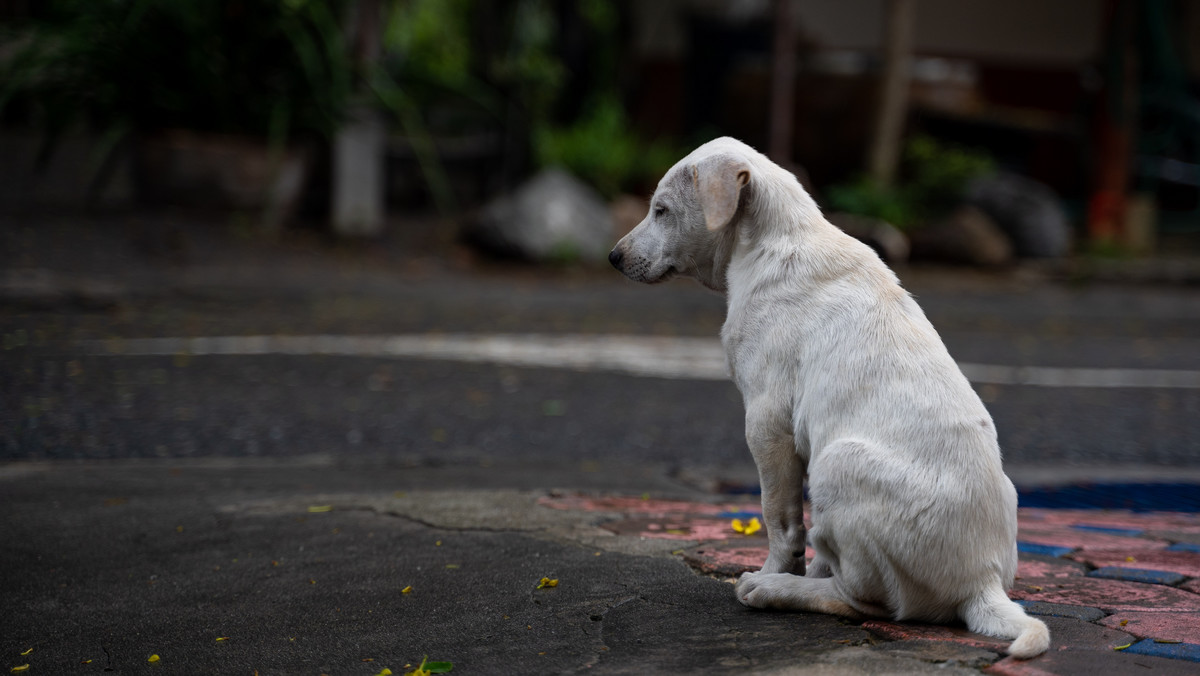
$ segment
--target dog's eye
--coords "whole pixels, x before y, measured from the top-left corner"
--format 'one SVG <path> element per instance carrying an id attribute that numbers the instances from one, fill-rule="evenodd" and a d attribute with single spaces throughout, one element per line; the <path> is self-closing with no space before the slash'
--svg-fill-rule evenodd
<path id="1" fill-rule="evenodd" d="M 656 206 L 654 210 L 654 214 L 656 218 L 661 218 L 667 212 L 667 208 L 663 206 Z"/>

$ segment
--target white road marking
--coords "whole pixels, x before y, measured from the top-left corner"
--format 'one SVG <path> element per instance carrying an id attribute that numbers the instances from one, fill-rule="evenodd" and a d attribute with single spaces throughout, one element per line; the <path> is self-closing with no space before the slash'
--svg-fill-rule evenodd
<path id="1" fill-rule="evenodd" d="M 469 334 L 415 334 L 388 336 L 346 336 L 342 335 L 179 337 L 93 341 L 85 345 L 89 354 L 105 356 L 236 355 L 315 355 L 413 358 L 621 373 L 640 376 L 703 380 L 724 380 L 729 378 L 724 352 L 718 339 L 611 335 Z M 979 384 L 1040 386 L 1047 387 L 1200 389 L 1200 371 L 1153 369 L 1035 367 L 969 363 L 958 364 L 970 381 Z"/>

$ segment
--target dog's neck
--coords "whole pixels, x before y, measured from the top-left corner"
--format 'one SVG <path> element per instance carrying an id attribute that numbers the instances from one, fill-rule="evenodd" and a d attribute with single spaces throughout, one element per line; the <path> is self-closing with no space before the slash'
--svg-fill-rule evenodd
<path id="1" fill-rule="evenodd" d="M 760 287 L 764 285 L 786 284 L 796 289 L 820 285 L 854 274 L 880 282 L 898 283 L 895 276 L 870 248 L 849 236 L 825 219 L 818 205 L 789 172 L 778 170 L 758 174 L 758 181 L 770 181 L 769 185 L 749 184 L 750 191 L 733 229 L 736 233 L 736 240 L 723 267 L 724 290 L 730 303 L 741 285 Z M 779 264 L 763 265 L 760 261 L 773 258 Z M 765 269 L 773 272 L 764 276 Z"/>

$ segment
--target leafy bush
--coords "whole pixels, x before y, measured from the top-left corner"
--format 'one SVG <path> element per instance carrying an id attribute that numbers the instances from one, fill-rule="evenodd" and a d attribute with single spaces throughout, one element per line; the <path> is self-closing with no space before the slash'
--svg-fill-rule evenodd
<path id="1" fill-rule="evenodd" d="M 903 230 L 919 227 L 953 207 L 962 197 L 964 189 L 971 180 L 994 171 L 994 161 L 984 152 L 942 143 L 928 136 L 921 135 L 911 138 L 905 148 L 901 182 L 896 186 L 882 186 L 865 176 L 848 183 L 831 186 L 826 192 L 828 206 L 834 210 L 882 219 Z"/>
<path id="2" fill-rule="evenodd" d="M 540 127 L 534 133 L 534 151 L 540 165 L 561 165 L 592 185 L 600 192 L 608 197 L 654 182 L 683 154 L 671 144 L 659 141 L 645 143 L 631 130 L 622 106 L 613 96 L 604 97 L 584 116 L 572 125 L 565 127 Z"/>
<path id="3" fill-rule="evenodd" d="M 353 74 L 339 23 L 342 0 L 51 0 L 27 30 L 6 40 L 19 48 L 0 67 L 0 111 L 11 97 L 22 97 L 53 133 L 84 121 L 103 131 L 174 128 L 286 138 L 296 133 L 329 134 L 338 124 L 351 91 Z"/>

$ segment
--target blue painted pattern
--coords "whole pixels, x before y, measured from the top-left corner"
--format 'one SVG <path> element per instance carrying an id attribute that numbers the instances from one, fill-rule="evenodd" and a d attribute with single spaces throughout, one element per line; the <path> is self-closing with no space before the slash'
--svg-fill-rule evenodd
<path id="1" fill-rule="evenodd" d="M 1057 557 L 1061 557 L 1074 551 L 1074 548 L 1017 541 L 1017 548 L 1019 552 Z"/>
<path id="2" fill-rule="evenodd" d="M 1089 577 L 1112 579 L 1153 584 L 1174 585 L 1185 580 L 1186 576 L 1176 572 L 1110 566 L 1097 569 L 1088 573 Z"/>
<path id="3" fill-rule="evenodd" d="M 1200 645 L 1187 643 L 1161 643 L 1151 639 L 1145 639 L 1134 644 L 1123 651 L 1128 653 L 1200 662 Z"/>
<path id="4" fill-rule="evenodd" d="M 1096 483 L 1091 484 L 1045 487 L 1029 487 L 1018 490 L 1018 500 L 1021 507 L 1068 509 L 1121 509 L 1141 512 L 1154 511 L 1200 512 L 1200 484 L 1178 483 Z"/>

